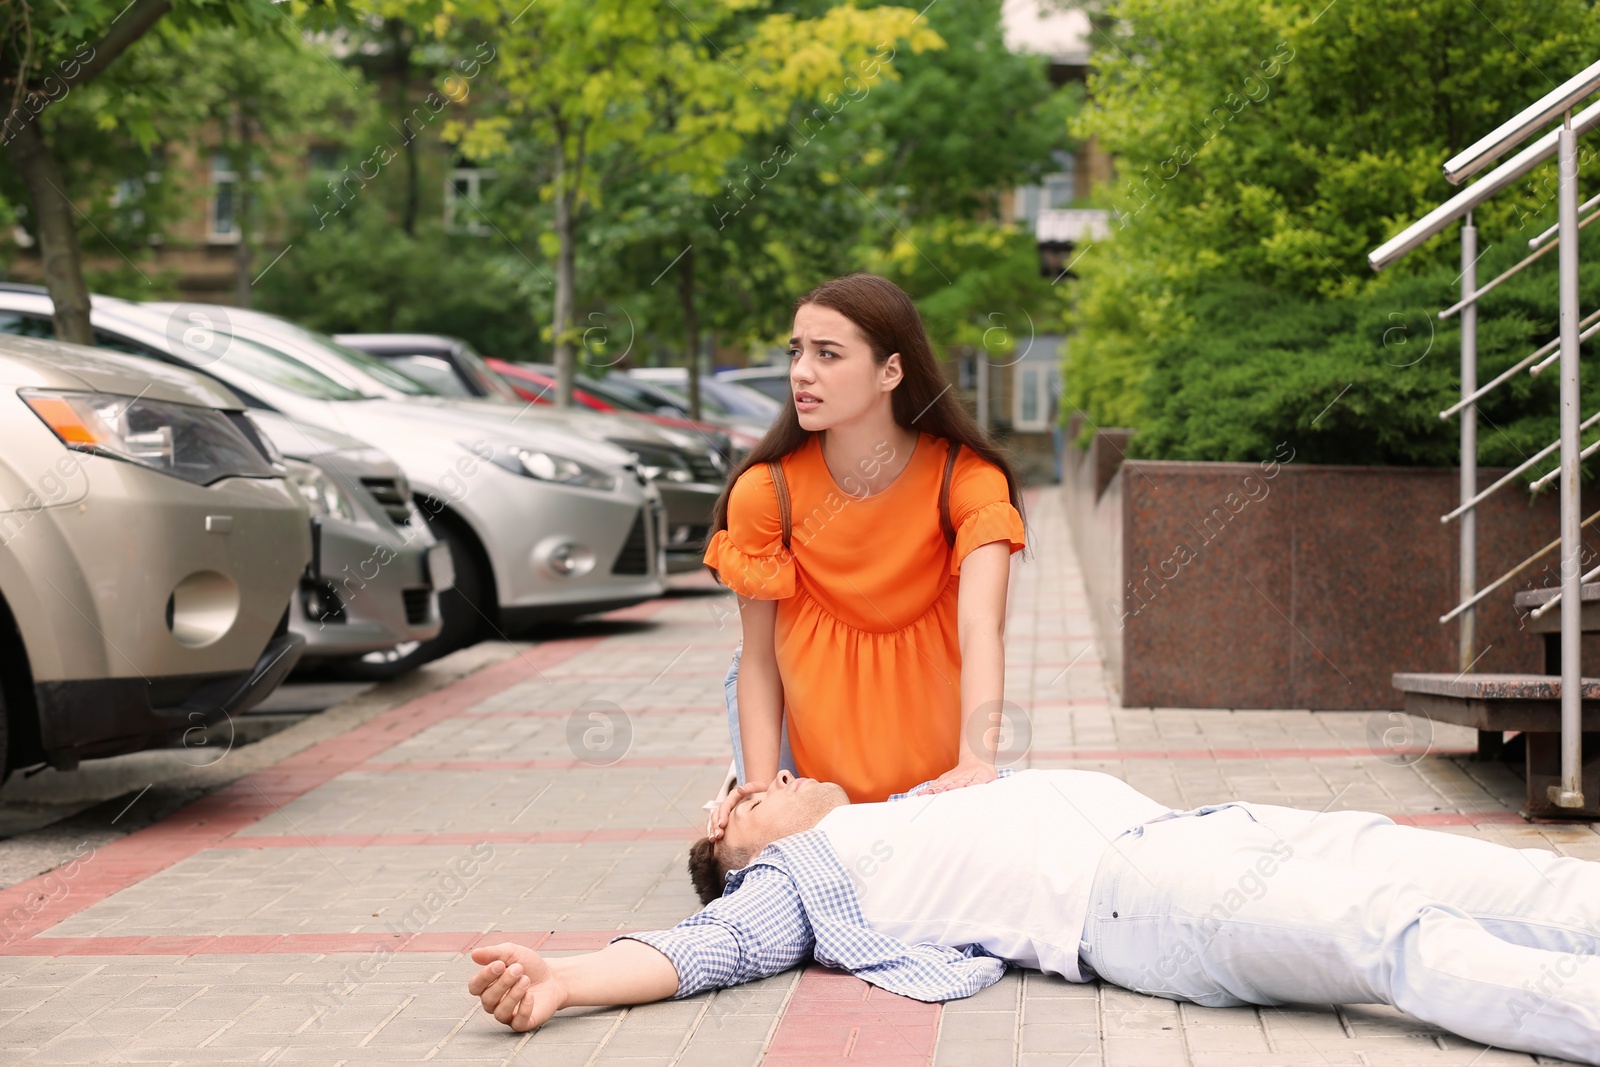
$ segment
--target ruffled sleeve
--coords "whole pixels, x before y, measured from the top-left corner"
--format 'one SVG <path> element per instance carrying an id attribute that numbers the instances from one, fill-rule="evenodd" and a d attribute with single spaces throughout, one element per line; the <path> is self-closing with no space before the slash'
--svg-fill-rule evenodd
<path id="1" fill-rule="evenodd" d="M 794 557 L 782 544 L 781 522 L 775 488 L 768 470 L 763 463 L 745 471 L 734 485 L 728 504 L 728 529 L 719 531 L 709 541 L 703 560 L 714 571 L 721 582 L 739 595 L 753 599 L 783 599 L 795 593 Z"/>
<path id="2" fill-rule="evenodd" d="M 983 545 L 999 541 L 1008 542 L 1013 553 L 1026 547 L 1023 519 L 1010 501 L 1009 490 L 1004 474 L 992 464 L 964 449 L 958 458 L 950 495 L 951 518 L 956 531 L 956 539 L 951 558 L 951 574 L 958 575 L 963 561 L 970 552 Z"/>

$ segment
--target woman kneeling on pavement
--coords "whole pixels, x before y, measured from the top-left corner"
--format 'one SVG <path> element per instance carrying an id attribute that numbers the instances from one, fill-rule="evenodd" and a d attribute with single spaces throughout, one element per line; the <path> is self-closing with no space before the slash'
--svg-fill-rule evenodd
<path id="1" fill-rule="evenodd" d="M 708 834 L 719 839 L 735 804 L 764 790 L 781 769 L 838 783 L 853 802 L 875 802 L 932 778 L 934 792 L 992 781 L 1004 678 L 1004 623 L 1011 554 L 1025 547 L 1020 490 L 1006 458 L 963 407 L 940 371 L 915 304 L 898 286 L 880 277 L 857 273 L 821 284 L 797 302 L 790 345 L 790 398 L 770 431 L 745 460 L 718 503 L 705 561 L 739 598 L 743 640 L 729 672 L 728 713 L 740 784 L 712 814 Z"/>

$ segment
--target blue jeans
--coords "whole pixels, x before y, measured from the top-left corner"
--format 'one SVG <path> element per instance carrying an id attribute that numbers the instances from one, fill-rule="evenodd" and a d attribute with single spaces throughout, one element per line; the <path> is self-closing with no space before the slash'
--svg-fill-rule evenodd
<path id="1" fill-rule="evenodd" d="M 1268 805 L 1232 804 L 1202 809 L 1128 830 L 1109 847 L 1095 877 L 1082 949 L 1087 967 L 1109 982 L 1146 994 L 1211 1006 L 1382 1003 L 1481 1043 L 1600 1064 L 1600 864 L 1396 824 L 1384 816 L 1361 812 L 1317 813 Z"/>
<path id="2" fill-rule="evenodd" d="M 737 689 L 737 679 L 742 656 L 742 643 L 736 648 L 724 681 L 725 702 L 728 718 L 729 730 L 738 782 L 742 784 L 746 780 L 738 714 Z M 787 735 L 785 716 L 780 722 L 780 739 L 779 770 L 786 769 L 797 775 Z"/>

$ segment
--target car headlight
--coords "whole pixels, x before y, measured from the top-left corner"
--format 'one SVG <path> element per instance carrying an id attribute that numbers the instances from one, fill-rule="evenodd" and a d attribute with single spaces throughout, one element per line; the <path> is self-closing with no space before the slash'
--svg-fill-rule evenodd
<path id="1" fill-rule="evenodd" d="M 213 408 L 95 392 L 23 390 L 18 394 L 66 447 L 135 463 L 203 486 L 228 477 L 276 478 L 281 476 L 261 451 L 234 425 L 226 413 Z"/>
<path id="2" fill-rule="evenodd" d="M 612 438 L 612 443 L 633 452 L 637 458 L 639 471 L 649 481 L 663 480 L 684 483 L 695 481 L 694 473 L 682 452 L 669 448 Z"/>
<path id="3" fill-rule="evenodd" d="M 319 517 L 334 517 L 350 522 L 358 522 L 358 512 L 349 495 L 338 485 L 337 481 L 315 465 L 285 458 L 283 465 L 287 471 L 286 477 L 299 491 L 306 501 L 312 514 Z"/>
<path id="4" fill-rule="evenodd" d="M 491 454 L 484 456 L 484 447 L 481 443 L 476 447 L 462 445 L 476 454 L 513 473 L 543 481 L 602 490 L 612 490 L 617 485 L 615 476 L 601 469 L 570 458 L 546 451 L 513 444 L 493 445 Z"/>

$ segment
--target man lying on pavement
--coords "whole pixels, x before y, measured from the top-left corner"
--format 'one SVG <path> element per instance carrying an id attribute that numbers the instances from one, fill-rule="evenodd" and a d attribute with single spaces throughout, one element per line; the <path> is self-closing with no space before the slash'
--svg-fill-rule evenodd
<path id="1" fill-rule="evenodd" d="M 1211 1006 L 1380 1003 L 1482 1043 L 1596 1064 L 1600 1053 L 1600 864 L 1395 824 L 1383 815 L 1232 803 L 1174 812 L 1108 774 L 1070 770 L 1027 770 L 981 785 L 934 794 L 912 791 L 883 803 L 851 804 L 839 786 L 781 772 L 768 789 L 739 802 L 718 842 L 702 839 L 691 850 L 690 872 L 705 907 L 671 930 L 623 935 L 599 952 L 551 959 L 512 943 L 476 948 L 469 990 L 496 1019 L 521 1032 L 541 1025 L 563 1006 L 647 1003 L 769 976 L 811 958 L 898 994 L 929 1002 L 967 997 L 1000 979 L 1007 965 L 1036 968 L 1078 983 L 1100 978 L 1135 991 Z"/>

